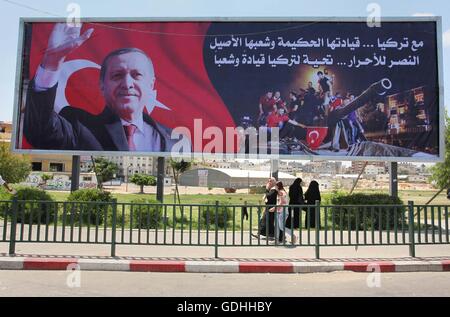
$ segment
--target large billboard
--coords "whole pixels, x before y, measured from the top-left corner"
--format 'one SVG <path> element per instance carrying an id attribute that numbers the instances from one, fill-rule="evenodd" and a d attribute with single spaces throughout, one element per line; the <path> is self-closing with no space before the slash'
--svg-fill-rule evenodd
<path id="1" fill-rule="evenodd" d="M 242 19 L 177 21 L 173 20 L 86 19 L 77 24 L 59 20 L 21 20 L 14 128 L 13 150 L 22 153 L 37 152 L 79 154 L 122 154 L 165 156 L 177 154 L 183 156 L 229 153 L 238 157 L 261 158 L 414 161 L 442 161 L 444 145 L 440 137 L 443 127 L 441 44 L 440 18 L 384 19 L 378 27 L 367 23 L 365 19 L 314 19 L 306 20 Z"/>

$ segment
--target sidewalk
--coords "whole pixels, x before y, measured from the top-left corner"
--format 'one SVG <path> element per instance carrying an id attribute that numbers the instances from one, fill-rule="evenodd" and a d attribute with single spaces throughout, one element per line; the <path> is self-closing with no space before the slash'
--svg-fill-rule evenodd
<path id="1" fill-rule="evenodd" d="M 310 247 L 228 247 L 219 248 L 219 259 L 214 259 L 214 247 L 182 246 L 154 246 L 118 245 L 116 249 L 117 256 L 113 258 L 109 256 L 110 250 L 110 245 L 17 243 L 15 256 L 11 257 L 7 254 L 8 250 L 8 243 L 0 243 L 0 270 L 59 270 L 76 269 L 98 271 L 180 272 L 213 273 L 306 273 L 344 271 L 365 272 L 413 272 L 426 271 L 431 272 L 450 271 L 450 245 L 436 245 L 416 246 L 416 258 L 408 257 L 408 246 L 360 247 L 356 249 L 352 247 L 324 247 L 320 249 L 321 259 L 315 259 L 315 253 L 314 248 Z"/>

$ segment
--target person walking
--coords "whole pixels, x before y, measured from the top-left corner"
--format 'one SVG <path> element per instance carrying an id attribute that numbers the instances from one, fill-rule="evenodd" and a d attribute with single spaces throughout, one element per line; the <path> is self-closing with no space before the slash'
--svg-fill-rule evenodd
<path id="1" fill-rule="evenodd" d="M 305 193 L 305 201 L 306 205 L 310 205 L 307 207 L 305 221 L 305 228 L 316 228 L 316 224 L 319 229 L 320 227 L 320 220 L 317 225 L 316 223 L 316 212 L 320 212 L 320 207 L 318 211 L 317 209 L 313 207 L 309 207 L 309 206 L 313 205 L 312 206 L 316 204 L 316 201 L 321 201 L 321 197 L 319 187 L 319 185 L 317 181 L 313 180 L 314 181 L 311 181 L 307 190 Z M 320 213 L 319 215 L 319 220 L 320 218 Z"/>
<path id="2" fill-rule="evenodd" d="M 302 179 L 297 177 L 289 188 L 289 204 L 290 206 L 288 209 L 289 213 L 286 222 L 286 227 L 291 228 L 299 228 L 300 222 L 300 215 L 301 207 L 298 207 L 298 205 L 302 205 L 305 203 L 304 200 L 302 185 Z M 297 207 L 290 207 L 292 206 L 296 206 Z"/>
<path id="3" fill-rule="evenodd" d="M 289 234 L 291 238 L 291 243 L 295 244 L 297 240 L 296 236 L 291 229 L 285 226 L 285 223 L 288 216 L 288 212 L 287 208 L 289 199 L 282 182 L 278 181 L 276 184 L 277 198 L 277 206 L 269 209 L 269 212 L 274 213 L 276 212 L 276 216 L 275 227 L 276 238 L 279 243 L 283 243 L 285 240 L 285 233 Z"/>
<path id="4" fill-rule="evenodd" d="M 276 183 L 276 179 L 272 176 L 268 181 L 266 185 L 266 192 L 264 196 L 264 200 L 266 208 L 259 222 L 259 228 L 258 235 L 251 234 L 256 238 L 259 238 L 259 236 L 266 236 L 267 239 L 274 239 L 274 213 L 268 212 L 269 206 L 275 206 L 277 203 L 277 191 L 275 187 Z"/>

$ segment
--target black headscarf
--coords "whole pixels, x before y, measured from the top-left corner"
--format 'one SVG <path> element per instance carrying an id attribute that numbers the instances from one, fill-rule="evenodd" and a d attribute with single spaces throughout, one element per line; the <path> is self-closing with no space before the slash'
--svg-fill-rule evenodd
<path id="1" fill-rule="evenodd" d="M 314 205 L 317 200 L 320 201 L 321 201 L 321 197 L 320 193 L 319 186 L 318 182 L 313 180 L 314 181 L 311 181 L 307 190 L 305 193 L 305 200 L 308 205 Z"/>
<path id="2" fill-rule="evenodd" d="M 303 194 L 303 190 L 301 186 L 302 179 L 297 177 L 289 188 L 289 202 L 291 205 L 294 204 L 302 204 L 304 201 Z"/>

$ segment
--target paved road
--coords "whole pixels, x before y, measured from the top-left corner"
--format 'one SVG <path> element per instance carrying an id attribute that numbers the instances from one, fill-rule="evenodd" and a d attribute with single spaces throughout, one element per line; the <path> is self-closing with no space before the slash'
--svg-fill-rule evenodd
<path id="1" fill-rule="evenodd" d="M 256 297 L 271 296 L 404 296 L 450 296 L 450 272 L 396 273 L 384 273 L 376 276 L 371 273 L 338 272 L 332 273 L 297 274 L 205 274 L 183 273 L 142 273 L 120 272 L 82 272 L 79 279 L 73 273 L 64 271 L 0 271 L 0 296 L 171 296 L 182 297 L 211 296 L 215 297 L 244 296 Z M 71 288 L 66 285 L 68 279 L 73 286 L 80 282 L 80 287 Z M 369 287 L 367 280 L 371 286 L 381 285 L 379 287 Z"/>

